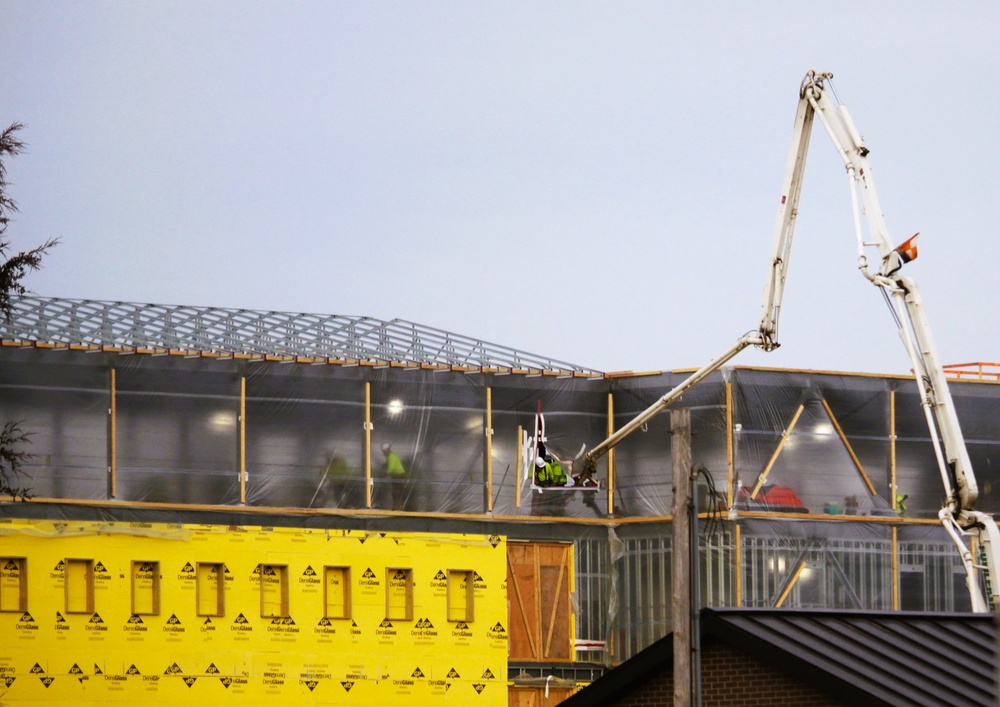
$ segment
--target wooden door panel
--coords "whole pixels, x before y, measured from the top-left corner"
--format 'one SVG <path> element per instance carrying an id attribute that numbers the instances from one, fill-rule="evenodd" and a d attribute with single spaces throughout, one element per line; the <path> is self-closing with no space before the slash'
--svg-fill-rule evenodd
<path id="1" fill-rule="evenodd" d="M 570 603 L 569 599 L 572 580 L 572 546 L 566 544 L 509 542 L 508 547 L 508 579 L 507 588 L 509 612 L 509 659 L 541 662 L 554 660 L 567 661 L 572 659 Z"/>

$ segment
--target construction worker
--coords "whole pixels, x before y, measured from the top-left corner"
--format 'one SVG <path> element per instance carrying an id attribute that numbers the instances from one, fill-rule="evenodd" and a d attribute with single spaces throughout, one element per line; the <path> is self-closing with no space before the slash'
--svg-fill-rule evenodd
<path id="1" fill-rule="evenodd" d="M 545 453 L 536 458 L 535 463 L 535 480 L 537 486 L 565 486 L 568 480 L 565 472 L 559 460 L 549 453 Z"/>
<path id="2" fill-rule="evenodd" d="M 392 510 L 401 510 L 405 502 L 406 471 L 399 456 L 392 451 L 390 443 L 381 444 L 381 450 L 386 459 L 385 474 L 389 484 L 391 506 Z"/>

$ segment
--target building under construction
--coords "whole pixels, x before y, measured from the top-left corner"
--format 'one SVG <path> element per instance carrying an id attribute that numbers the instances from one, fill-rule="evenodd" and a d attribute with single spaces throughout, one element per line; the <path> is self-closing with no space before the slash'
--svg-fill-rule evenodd
<path id="1" fill-rule="evenodd" d="M 671 444 L 670 415 L 657 416 L 599 460 L 595 486 L 539 487 L 521 449 L 539 408 L 545 413 L 547 447 L 570 467 L 582 450 L 594 447 L 687 377 L 685 371 L 609 374 L 406 322 L 365 318 L 55 299 L 30 296 L 15 300 L 13 319 L 0 323 L 0 418 L 31 434 L 20 484 L 30 488 L 30 500 L 0 504 L 0 621 L 8 638 L 0 666 L 5 702 L 75 703 L 291 699 L 304 704 L 552 705 L 671 632 Z M 732 367 L 714 373 L 676 404 L 690 410 L 699 550 L 698 601 L 703 606 L 968 612 L 970 601 L 959 556 L 936 518 L 944 494 L 915 381 L 899 376 Z M 980 487 L 980 511 L 1000 511 L 991 485 L 1000 475 L 999 389 L 984 368 L 953 368 L 952 392 Z M 384 474 L 389 451 L 401 459 L 405 477 Z"/>

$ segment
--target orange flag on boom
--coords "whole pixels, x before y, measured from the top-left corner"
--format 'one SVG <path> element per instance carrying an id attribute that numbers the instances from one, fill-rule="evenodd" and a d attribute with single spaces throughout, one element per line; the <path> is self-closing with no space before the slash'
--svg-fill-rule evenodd
<path id="1" fill-rule="evenodd" d="M 917 242 L 918 232 L 912 236 L 895 249 L 902 259 L 904 264 L 916 259 L 918 255 Z"/>

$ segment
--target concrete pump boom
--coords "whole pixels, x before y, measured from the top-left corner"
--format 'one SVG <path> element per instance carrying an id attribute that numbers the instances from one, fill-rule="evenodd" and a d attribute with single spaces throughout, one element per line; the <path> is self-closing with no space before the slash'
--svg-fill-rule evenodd
<path id="1" fill-rule="evenodd" d="M 859 269 L 863 276 L 883 292 L 899 328 L 899 335 L 911 361 L 945 492 L 945 501 L 938 517 L 957 546 L 965 569 L 973 610 L 981 613 L 1000 605 L 1000 585 L 992 575 L 1000 565 L 1000 533 L 992 516 L 975 510 L 978 488 L 943 368 L 940 363 L 915 281 L 900 274 L 902 266 L 917 256 L 916 235 L 897 247 L 890 241 L 875 188 L 867 149 L 846 108 L 832 98 L 826 84 L 834 77 L 830 73 L 809 71 L 801 83 L 792 140 L 780 202 L 758 329 L 745 335 L 721 355 L 709 362 L 592 450 L 583 459 L 585 473 L 594 473 L 596 460 L 750 345 L 769 351 L 778 347 L 778 322 L 813 122 L 818 118 L 844 162 L 850 184 Z M 977 541 L 979 557 L 974 559 L 966 541 L 969 536 Z M 976 570 L 984 571 L 987 599 L 980 590 Z M 875 270 L 869 268 L 868 253 L 873 251 Z"/>

